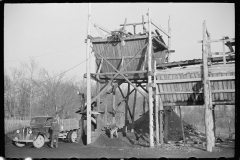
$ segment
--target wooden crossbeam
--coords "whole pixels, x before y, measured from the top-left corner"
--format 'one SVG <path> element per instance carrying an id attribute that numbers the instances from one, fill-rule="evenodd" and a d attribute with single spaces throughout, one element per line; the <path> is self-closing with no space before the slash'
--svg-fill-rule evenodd
<path id="1" fill-rule="evenodd" d="M 202 81 L 202 78 L 193 78 L 189 79 L 182 79 L 166 80 L 156 80 L 156 83 L 162 84 L 171 83 L 176 83 L 189 82 L 193 82 Z M 210 82 L 211 81 L 226 80 L 230 80 L 235 79 L 235 76 L 223 76 L 219 77 L 209 77 Z"/>
<path id="2" fill-rule="evenodd" d="M 135 26 L 138 25 L 142 25 L 143 23 L 146 24 L 148 22 L 142 22 L 140 23 L 130 23 L 126 24 L 126 26 L 135 25 Z M 120 24 L 120 26 L 124 26 L 124 24 Z"/>
<path id="3" fill-rule="evenodd" d="M 172 36 L 159 25 L 157 25 L 152 19 L 151 22 L 154 26 L 160 30 L 166 35 L 169 37 L 170 37 Z"/>
<path id="4" fill-rule="evenodd" d="M 157 43 L 158 41 L 158 44 L 166 49 L 168 49 L 168 46 L 167 46 L 159 40 L 157 38 L 153 37 L 154 41 L 155 39 Z"/>
<path id="5" fill-rule="evenodd" d="M 204 93 L 201 91 L 180 91 L 182 92 L 178 91 L 174 91 L 176 92 L 162 92 L 158 93 L 159 95 L 170 94 L 191 94 Z M 234 93 L 235 91 L 235 89 L 229 89 L 227 90 L 212 90 L 211 94 L 212 93 Z"/>
<path id="6" fill-rule="evenodd" d="M 215 39 L 209 40 L 205 40 L 205 43 L 220 42 L 224 41 L 235 42 L 235 38 L 232 38 L 228 39 Z M 203 40 L 199 40 L 196 42 L 200 43 L 203 43 Z"/>

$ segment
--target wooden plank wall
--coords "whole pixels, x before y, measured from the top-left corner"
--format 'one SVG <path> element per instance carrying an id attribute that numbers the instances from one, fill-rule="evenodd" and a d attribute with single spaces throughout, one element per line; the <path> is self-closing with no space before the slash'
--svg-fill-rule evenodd
<path id="1" fill-rule="evenodd" d="M 128 63 L 135 54 L 147 43 L 147 39 L 145 38 L 146 39 L 141 39 L 135 40 L 137 41 L 131 40 L 125 41 L 125 46 L 121 46 L 121 42 L 120 41 L 116 41 L 107 43 L 93 43 L 93 48 L 110 62 L 114 67 L 118 69 L 121 65 L 122 60 L 122 56 L 124 59 L 123 66 Z M 138 71 L 142 69 L 143 61 L 144 63 L 145 54 L 147 54 L 147 47 L 141 52 L 143 53 L 139 53 L 139 56 L 141 55 L 141 57 L 136 57 L 138 58 L 134 59 L 131 63 L 124 71 Z M 101 73 L 104 73 L 115 72 L 115 71 L 110 65 L 103 61 L 102 67 L 101 69 Z M 99 56 L 95 53 L 97 67 L 99 65 L 101 60 Z"/>
<path id="2" fill-rule="evenodd" d="M 201 78 L 201 66 L 196 66 L 198 67 L 180 68 L 160 70 L 157 70 L 156 77 L 158 85 L 159 92 L 162 99 L 163 103 L 186 102 L 192 102 L 199 103 L 203 102 L 203 92 L 202 87 L 203 89 L 202 81 L 191 82 L 159 83 L 162 80 L 190 79 L 195 78 Z M 235 92 L 229 92 L 235 90 L 235 79 L 231 79 L 229 80 L 219 80 L 211 81 L 211 86 L 213 102 L 230 101 L 235 101 Z M 220 63 L 219 65 L 209 66 L 209 77 L 213 77 L 234 76 L 235 74 L 235 64 L 228 64 L 224 65 Z M 172 91 L 174 93 L 168 93 Z M 175 93 L 179 91 L 181 93 Z M 216 91 L 218 93 L 212 93 Z"/>

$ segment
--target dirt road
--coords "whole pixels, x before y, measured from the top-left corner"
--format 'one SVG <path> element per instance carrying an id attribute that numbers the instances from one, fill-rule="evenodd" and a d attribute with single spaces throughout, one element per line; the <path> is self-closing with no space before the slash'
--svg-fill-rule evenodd
<path id="1" fill-rule="evenodd" d="M 173 158 L 186 158 L 190 157 L 205 158 L 231 157 L 234 157 L 234 146 L 216 147 L 214 148 L 214 152 L 210 153 L 200 148 L 192 147 L 185 148 L 179 149 L 163 149 L 159 147 L 153 148 L 151 149 L 147 147 L 138 148 L 126 147 L 117 148 L 109 147 L 97 147 L 90 145 L 86 146 L 81 144 L 75 144 L 71 143 L 59 142 L 59 147 L 55 149 L 49 148 L 49 146 L 45 144 L 42 148 L 38 149 L 34 148 L 29 144 L 21 148 L 19 148 L 11 144 L 5 144 L 5 158 L 23 158 L 27 157 L 38 158 L 70 158 L 74 157 L 79 158 L 98 158 L 102 157 L 113 158 L 128 158 L 132 157 L 141 158 L 158 158 L 162 157 Z"/>

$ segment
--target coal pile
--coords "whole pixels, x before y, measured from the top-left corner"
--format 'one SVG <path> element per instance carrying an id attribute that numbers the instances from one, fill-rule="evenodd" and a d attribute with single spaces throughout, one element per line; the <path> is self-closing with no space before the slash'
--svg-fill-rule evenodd
<path id="1" fill-rule="evenodd" d="M 100 135 L 98 139 L 93 143 L 90 145 L 97 147 L 102 147 L 117 148 L 132 147 L 132 144 L 127 142 L 128 141 L 122 140 L 125 138 L 121 135 L 123 134 L 119 134 L 119 138 L 113 137 L 113 139 L 111 139 L 107 136 L 109 135 L 103 134 L 101 135 Z"/>

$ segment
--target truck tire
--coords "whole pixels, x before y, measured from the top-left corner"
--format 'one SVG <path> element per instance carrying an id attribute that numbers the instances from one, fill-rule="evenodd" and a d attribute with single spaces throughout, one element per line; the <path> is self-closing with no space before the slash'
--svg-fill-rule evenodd
<path id="1" fill-rule="evenodd" d="M 33 146 L 36 148 L 42 148 L 40 147 L 44 146 L 45 140 L 43 136 L 42 135 L 38 135 L 38 136 L 33 142 Z"/>
<path id="2" fill-rule="evenodd" d="M 23 147 L 27 144 L 25 143 L 17 142 L 13 142 L 15 146 L 19 147 Z"/>
<path id="3" fill-rule="evenodd" d="M 77 141 L 78 135 L 76 131 L 74 130 L 73 130 L 67 133 L 69 134 L 67 136 L 68 142 L 72 143 L 76 143 Z"/>

